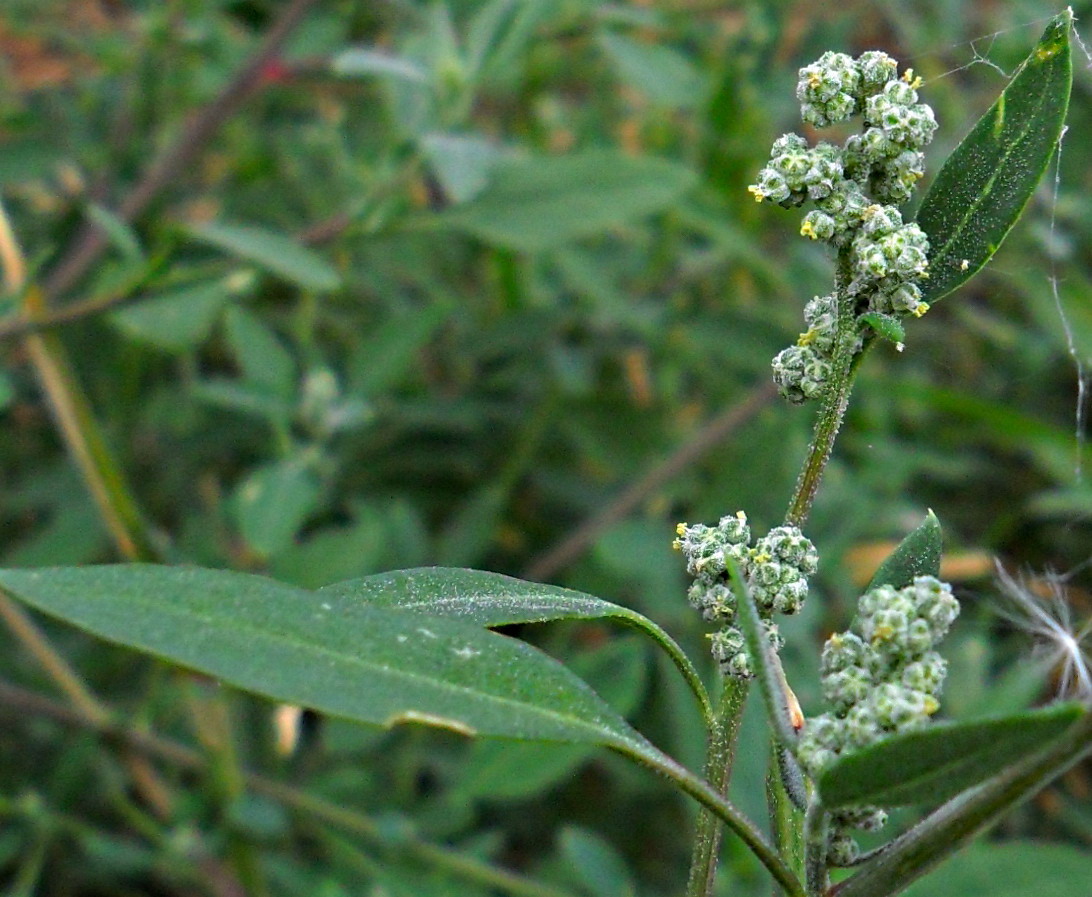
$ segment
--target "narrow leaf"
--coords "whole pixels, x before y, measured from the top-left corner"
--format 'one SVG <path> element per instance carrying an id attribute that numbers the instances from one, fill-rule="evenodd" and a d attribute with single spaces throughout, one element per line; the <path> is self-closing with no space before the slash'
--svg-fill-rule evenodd
<path id="1" fill-rule="evenodd" d="M 639 758 L 659 755 L 580 680 L 560 664 L 529 645 L 461 621 L 420 616 L 357 602 L 332 603 L 325 595 L 286 586 L 256 575 L 196 568 L 143 565 L 0 571 L 0 587 L 32 606 L 104 638 L 155 655 L 276 700 L 300 704 L 338 717 L 385 725 L 412 722 L 448 728 L 458 732 L 563 742 L 609 745 Z"/>
<path id="2" fill-rule="evenodd" d="M 340 274 L 318 254 L 300 244 L 290 237 L 265 229 L 249 226 L 207 223 L 188 228 L 188 233 L 195 239 L 213 246 L 241 259 L 248 261 L 303 288 L 318 291 L 336 290 L 340 284 Z"/>
<path id="3" fill-rule="evenodd" d="M 942 546 L 942 536 L 941 527 L 935 514 L 930 510 L 922 524 L 905 537 L 878 569 L 870 582 L 866 591 L 881 585 L 889 585 L 899 589 L 912 584 L 915 577 L 928 575 L 935 576 L 939 575 Z"/>
<path id="4" fill-rule="evenodd" d="M 592 151 L 564 156 L 498 160 L 489 184 L 475 199 L 459 206 L 442 216 L 446 223 L 494 245 L 527 252 L 546 250 L 602 232 L 666 208 L 696 181 L 692 171 L 671 161 L 648 157 L 632 157 L 610 151 Z"/>
<path id="5" fill-rule="evenodd" d="M 1064 735 L 1088 711 L 1078 703 L 1065 703 L 1004 718 L 956 723 L 940 723 L 921 730 L 889 737 L 840 759 L 820 775 L 818 783 L 820 796 L 826 809 L 865 804 L 889 807 L 920 803 L 938 803 L 995 775 L 1006 766 L 1048 746 L 1052 740 Z"/>
<path id="6" fill-rule="evenodd" d="M 102 230 L 111 244 L 126 258 L 132 260 L 141 260 L 145 257 L 139 240 L 131 226 L 106 208 L 96 203 L 89 203 L 85 209 L 85 213 L 89 219 Z"/>
<path id="7" fill-rule="evenodd" d="M 894 897 L 943 860 L 959 850 L 978 834 L 995 824 L 1007 813 L 1039 791 L 1047 784 L 1092 752 L 1092 712 L 1086 707 L 1082 718 L 1054 740 L 1040 746 L 1024 759 L 1000 771 L 990 779 L 945 803 L 892 843 L 878 856 L 832 890 L 837 897 Z"/>
<path id="8" fill-rule="evenodd" d="M 706 716 L 712 713 L 707 693 L 692 663 L 676 642 L 655 623 L 633 610 L 575 591 L 555 586 L 525 581 L 495 573 L 466 569 L 435 567 L 389 572 L 330 585 L 320 590 L 319 594 L 334 607 L 363 604 L 468 621 L 485 627 L 564 620 L 611 619 L 633 627 L 650 637 L 665 650 L 689 684 Z"/>
<path id="9" fill-rule="evenodd" d="M 923 298 L 933 303 L 963 284 L 990 260 L 1024 209 L 1058 145 L 1066 116 L 1072 81 L 1070 42 L 1073 14 L 1069 9 L 1053 19 L 1038 43 L 1001 95 L 946 161 L 923 201 L 917 220 L 930 240 L 930 276 L 923 286 Z"/>
<path id="10" fill-rule="evenodd" d="M 394 77 L 425 85 L 428 81 L 428 73 L 413 60 L 380 51 L 364 48 L 351 48 L 338 53 L 331 62 L 331 69 L 335 74 L 345 77 L 378 76 Z"/>
<path id="11" fill-rule="evenodd" d="M 766 628 L 760 617 L 752 596 L 734 561 L 728 560 L 728 568 L 737 606 L 739 626 L 744 636 L 752 668 L 760 688 L 774 735 L 780 744 L 791 749 L 797 741 L 797 734 L 791 722 L 786 698 L 785 681 L 780 662 L 767 636 Z"/>
<path id="12" fill-rule="evenodd" d="M 239 485 L 233 495 L 232 505 L 241 534 L 252 549 L 263 558 L 267 558 L 288 547 L 304 523 L 317 506 L 322 490 L 320 481 L 307 463 L 296 457 L 267 464 L 253 471 Z"/>

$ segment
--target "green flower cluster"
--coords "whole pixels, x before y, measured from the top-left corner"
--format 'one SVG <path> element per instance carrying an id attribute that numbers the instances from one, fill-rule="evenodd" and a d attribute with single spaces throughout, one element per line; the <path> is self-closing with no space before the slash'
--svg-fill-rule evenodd
<path id="1" fill-rule="evenodd" d="M 921 576 L 904 589 L 881 585 L 860 597 L 857 616 L 848 632 L 832 635 L 823 649 L 821 670 L 823 695 L 834 711 L 808 719 L 797 750 L 802 767 L 814 778 L 838 757 L 871 744 L 887 736 L 926 725 L 939 706 L 938 699 L 946 672 L 946 661 L 934 650 L 960 611 L 948 585 L 930 576 Z M 857 845 L 848 832 L 849 828 L 874 829 L 882 825 L 887 817 L 879 808 L 863 807 L 833 813 L 828 853 L 831 863 L 845 866 L 857 856 Z"/>
<path id="2" fill-rule="evenodd" d="M 843 286 L 857 316 L 871 311 L 898 316 L 925 314 L 928 308 L 916 283 L 928 275 L 928 240 L 917 224 L 905 223 L 894 204 L 906 202 L 923 173 L 923 149 L 931 140 L 937 126 L 931 107 L 917 101 L 920 82 L 909 69 L 899 79 L 895 60 L 880 51 L 868 51 L 855 60 L 843 53 L 827 52 L 818 61 L 801 69 L 797 90 L 803 121 L 820 128 L 861 114 L 864 131 L 849 137 L 841 148 L 823 141 L 812 147 L 798 134 L 785 134 L 774 142 L 769 162 L 749 189 L 757 201 L 773 201 L 788 209 L 810 201 L 816 206 L 803 219 L 801 234 L 829 243 L 847 257 L 851 281 Z M 819 335 L 813 320 L 796 345 L 781 352 L 773 361 L 774 378 L 783 396 L 796 404 L 821 395 L 831 371 L 837 310 L 831 298 L 832 313 Z M 853 352 L 861 348 L 860 332 Z"/>
<path id="3" fill-rule="evenodd" d="M 814 545 L 796 527 L 786 526 L 777 527 L 751 545 L 751 534 L 745 513 L 740 511 L 734 515 L 724 516 L 716 526 L 679 524 L 674 547 L 684 553 L 688 573 L 695 578 L 687 594 L 691 605 L 701 612 L 705 620 L 722 628 L 711 635 L 712 651 L 724 674 L 749 679 L 753 672 L 742 634 L 734 624 L 737 610 L 727 573 L 729 559 L 735 562 L 747 580 L 772 644 L 779 649 L 781 640 L 772 618 L 774 613 L 793 614 L 800 610 L 808 592 L 807 578 L 817 570 L 818 558 Z"/>

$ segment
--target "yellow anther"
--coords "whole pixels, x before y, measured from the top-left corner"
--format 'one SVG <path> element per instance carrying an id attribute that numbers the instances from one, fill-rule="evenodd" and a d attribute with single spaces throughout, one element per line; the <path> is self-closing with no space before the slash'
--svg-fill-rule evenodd
<path id="1" fill-rule="evenodd" d="M 771 554 L 763 553 L 754 554 L 753 556 L 755 563 L 766 563 L 772 560 Z"/>
<path id="2" fill-rule="evenodd" d="M 814 229 L 812 222 L 808 220 L 805 220 L 802 225 L 799 233 L 814 240 L 819 238 Z"/>
<path id="3" fill-rule="evenodd" d="M 687 522 L 679 522 L 676 527 L 676 531 L 677 535 L 681 536 L 685 535 L 686 530 L 688 526 Z"/>
<path id="4" fill-rule="evenodd" d="M 933 696 L 927 696 L 924 701 L 924 707 L 926 714 L 931 715 L 935 714 L 939 710 L 940 706 L 939 702 Z"/>
<path id="5" fill-rule="evenodd" d="M 894 628 L 887 624 L 880 624 L 874 631 L 872 642 L 874 643 L 890 640 L 895 634 Z"/>
<path id="6" fill-rule="evenodd" d="M 813 71 L 808 74 L 808 82 L 810 87 L 819 87 L 822 83 L 822 76 L 817 72 Z"/>
<path id="7" fill-rule="evenodd" d="M 923 316 L 929 309 L 930 305 L 927 303 L 922 302 L 918 306 L 912 313 L 915 317 L 919 318 Z"/>
<path id="8" fill-rule="evenodd" d="M 749 185 L 748 190 L 754 197 L 756 202 L 762 202 L 766 197 L 766 195 L 762 188 L 757 185 Z"/>

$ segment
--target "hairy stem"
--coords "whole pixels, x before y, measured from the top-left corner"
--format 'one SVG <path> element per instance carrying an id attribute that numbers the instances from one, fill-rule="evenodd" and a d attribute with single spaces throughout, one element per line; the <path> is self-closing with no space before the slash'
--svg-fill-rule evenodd
<path id="1" fill-rule="evenodd" d="M 705 766 L 705 777 L 713 788 L 723 796 L 727 795 L 743 709 L 749 686 L 745 681 L 724 676 L 721 697 L 711 726 Z M 708 897 L 713 893 L 719 850 L 723 833 L 723 824 L 715 813 L 703 806 L 699 809 L 686 897 Z"/>
<path id="2" fill-rule="evenodd" d="M 785 519 L 787 525 L 802 527 L 808 516 L 843 420 L 857 369 L 855 348 L 859 333 L 856 319 L 855 298 L 849 294 L 849 249 L 839 251 L 836 282 L 837 312 L 837 326 L 831 374 L 824 392 L 809 452 L 797 482 Z"/>
<path id="3" fill-rule="evenodd" d="M 813 800 L 805 813 L 804 826 L 805 856 L 805 878 L 808 897 L 823 897 L 829 886 L 829 880 L 826 860 L 828 819 L 825 811 L 819 802 Z"/>

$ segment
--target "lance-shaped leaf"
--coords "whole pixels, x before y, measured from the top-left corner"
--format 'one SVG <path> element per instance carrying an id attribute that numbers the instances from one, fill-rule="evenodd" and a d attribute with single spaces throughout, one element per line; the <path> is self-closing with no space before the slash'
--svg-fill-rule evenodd
<path id="1" fill-rule="evenodd" d="M 738 623 L 744 637 L 752 670 L 759 685 L 774 734 L 778 743 L 792 750 L 797 740 L 797 733 L 791 721 L 788 700 L 789 691 L 780 661 L 769 640 L 766 627 L 759 615 L 757 607 L 737 564 L 731 559 L 727 559 L 728 570 L 736 602 Z"/>
<path id="2" fill-rule="evenodd" d="M 1053 20 L 1003 93 L 946 161 L 922 203 L 916 220 L 930 240 L 930 275 L 922 290 L 925 301 L 935 302 L 964 283 L 988 262 L 1020 215 L 1045 170 L 1061 136 L 1069 100 L 1072 78 L 1070 43 L 1073 15 L 1069 8 Z"/>
<path id="3" fill-rule="evenodd" d="M 999 770 L 1042 749 L 1066 732 L 1089 711 L 1078 703 L 1065 703 L 1004 718 L 956 723 L 940 723 L 924 729 L 886 738 L 840 759 L 821 774 L 818 783 L 821 800 L 827 809 L 866 804 L 888 807 L 920 803 L 939 803 L 997 774 Z"/>
<path id="4" fill-rule="evenodd" d="M 654 640 L 665 650 L 687 681 L 707 718 L 712 712 L 707 693 L 692 663 L 676 642 L 659 626 L 635 611 L 574 590 L 522 580 L 496 573 L 460 568 L 434 567 L 388 572 L 329 585 L 320 590 L 326 601 L 336 607 L 366 603 L 370 605 L 462 620 L 487 627 L 566 620 L 611 619 L 633 627 Z"/>
<path id="5" fill-rule="evenodd" d="M 321 594 L 283 585 L 260 576 L 196 568 L 144 564 L 0 571 L 0 588 L 30 605 L 106 639 L 158 656 L 276 700 L 296 703 L 347 719 L 386 725 L 413 722 L 444 727 L 463 733 L 613 746 L 636 756 L 655 751 L 573 673 L 532 646 L 461 621 L 420 616 L 361 603 L 333 603 Z"/>
<path id="6" fill-rule="evenodd" d="M 998 771 L 992 778 L 946 802 L 893 842 L 880 854 L 851 877 L 833 888 L 831 894 L 841 897 L 894 897 L 943 860 L 959 850 L 978 834 L 993 825 L 1012 809 L 1036 793 L 1052 780 L 1092 753 L 1092 710 L 1086 707 L 1082 717 L 1057 737 L 1040 746 L 1024 759 Z"/>
<path id="7" fill-rule="evenodd" d="M 911 584 L 916 577 L 928 575 L 939 576 L 942 546 L 942 536 L 941 527 L 935 514 L 930 510 L 922 524 L 906 536 L 880 566 L 870 582 L 866 591 L 886 584 L 900 589 Z"/>

